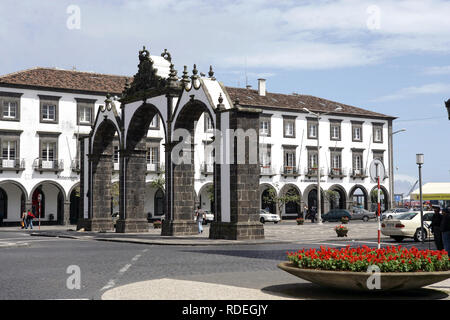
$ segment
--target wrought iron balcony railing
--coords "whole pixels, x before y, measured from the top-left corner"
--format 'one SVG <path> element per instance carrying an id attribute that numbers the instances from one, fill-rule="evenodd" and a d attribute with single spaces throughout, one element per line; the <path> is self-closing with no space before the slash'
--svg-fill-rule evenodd
<path id="1" fill-rule="evenodd" d="M 335 178 L 339 178 L 341 179 L 345 177 L 346 175 L 346 171 L 348 170 L 341 168 L 330 168 L 329 173 L 330 174 L 328 174 L 331 179 Z"/>
<path id="2" fill-rule="evenodd" d="M 17 158 L 13 159 L 4 158 L 0 158 L 0 172 L 5 171 L 16 171 L 16 174 L 17 172 L 25 170 L 25 161 L 26 160 Z"/>
<path id="3" fill-rule="evenodd" d="M 366 170 L 364 169 L 357 169 L 353 168 L 350 173 L 350 177 L 352 177 L 353 179 L 360 178 L 358 179 L 363 179 L 367 177 Z"/>
<path id="4" fill-rule="evenodd" d="M 269 164 L 270 165 L 260 165 L 260 176 L 272 176 L 276 175 L 276 173 L 273 167 Z"/>
<path id="5" fill-rule="evenodd" d="M 308 177 L 317 177 L 318 173 L 318 168 L 306 168 L 305 171 L 305 176 Z M 322 167 L 320 169 L 320 175 L 321 177 L 324 176 L 324 171 Z"/>
<path id="6" fill-rule="evenodd" d="M 34 170 L 41 172 L 39 173 L 46 172 L 52 172 L 52 171 L 56 173 L 60 172 L 64 170 L 64 161 L 62 160 L 49 160 L 38 158 L 34 160 L 33 166 Z"/>
<path id="7" fill-rule="evenodd" d="M 284 176 L 291 176 L 295 177 L 300 176 L 300 172 L 297 167 L 293 166 L 283 166 L 281 169 L 281 174 Z"/>
<path id="8" fill-rule="evenodd" d="M 71 167 L 72 171 L 77 173 L 78 174 L 79 174 L 81 169 L 80 164 L 80 160 L 78 159 L 76 159 L 71 161 Z"/>

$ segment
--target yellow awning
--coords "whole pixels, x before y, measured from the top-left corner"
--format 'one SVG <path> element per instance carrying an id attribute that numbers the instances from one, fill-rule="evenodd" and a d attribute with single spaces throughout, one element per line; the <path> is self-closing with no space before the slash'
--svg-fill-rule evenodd
<path id="1" fill-rule="evenodd" d="M 450 200 L 450 183 L 427 183 L 422 186 L 422 200 Z M 420 200 L 420 194 L 419 187 L 410 194 L 411 200 Z"/>

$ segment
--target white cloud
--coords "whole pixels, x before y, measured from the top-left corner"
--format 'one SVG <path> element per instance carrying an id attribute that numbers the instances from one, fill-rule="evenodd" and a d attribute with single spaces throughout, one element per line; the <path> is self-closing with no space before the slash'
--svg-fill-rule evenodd
<path id="1" fill-rule="evenodd" d="M 378 102 L 398 100 L 409 98 L 419 95 L 446 93 L 450 92 L 450 84 L 446 83 L 430 83 L 432 84 L 427 84 L 420 86 L 414 86 L 401 89 L 391 94 L 379 97 L 373 100 Z"/>
<path id="2" fill-rule="evenodd" d="M 10 49 L 0 52 L 0 61 L 7 61 L 11 56 L 20 61 L 24 61 L 56 64 L 62 67 L 78 64 L 80 60 L 91 68 L 101 62 L 108 64 L 105 68 L 121 73 L 129 73 L 125 68 L 135 68 L 136 61 L 123 63 L 124 58 L 136 53 L 144 43 L 149 46 L 152 54 L 157 54 L 166 48 L 172 52 L 176 66 L 180 71 L 183 64 L 206 66 L 212 64 L 224 68 L 242 68 L 246 56 L 248 67 L 265 73 L 270 68 L 324 69 L 363 66 L 378 63 L 390 57 L 404 54 L 422 52 L 450 52 L 450 3 L 442 0 L 411 1 L 365 0 L 307 1 L 301 2 L 290 0 L 277 1 L 263 0 L 208 1 L 204 0 L 140 0 L 107 2 L 81 0 L 76 3 L 81 8 L 81 29 L 72 32 L 65 28 L 67 16 L 64 2 L 42 1 L 35 3 L 3 0 L 0 5 L 0 12 L 12 13 L 11 19 L 0 19 L 0 36 L 3 45 Z M 380 29 L 369 30 L 366 23 L 370 17 L 366 9 L 374 3 L 380 10 Z M 31 50 L 36 60 L 28 59 Z"/>

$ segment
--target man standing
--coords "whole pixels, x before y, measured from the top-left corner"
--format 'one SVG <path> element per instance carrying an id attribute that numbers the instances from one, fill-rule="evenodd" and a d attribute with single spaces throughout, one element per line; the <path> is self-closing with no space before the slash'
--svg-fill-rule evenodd
<path id="1" fill-rule="evenodd" d="M 450 252 L 450 208 L 445 208 L 443 211 L 443 215 L 441 225 L 442 238 L 444 249 L 448 252 Z"/>
<path id="2" fill-rule="evenodd" d="M 430 226 L 434 236 L 434 240 L 436 245 L 437 250 L 441 250 L 444 248 L 442 238 L 441 228 L 442 218 L 441 210 L 439 206 L 433 206 L 434 214 L 432 218 L 432 222 Z"/>

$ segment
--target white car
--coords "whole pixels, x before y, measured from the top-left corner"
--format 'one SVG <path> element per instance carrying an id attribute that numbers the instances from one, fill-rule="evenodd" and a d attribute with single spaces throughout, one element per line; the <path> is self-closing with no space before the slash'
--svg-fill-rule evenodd
<path id="1" fill-rule="evenodd" d="M 381 231 L 382 234 L 390 237 L 397 241 L 401 241 L 405 238 L 414 238 L 415 241 L 421 241 L 422 237 L 420 227 L 421 225 L 420 212 L 416 211 L 410 211 L 395 216 L 394 218 L 383 221 Z M 434 213 L 433 211 L 423 211 L 424 231 L 424 238 L 425 240 L 430 233 L 429 226 L 431 223 L 432 217 Z"/>
<path id="2" fill-rule="evenodd" d="M 277 214 L 273 214 L 265 210 L 261 209 L 260 212 L 259 217 L 260 215 L 260 221 L 261 223 L 270 222 L 278 223 L 281 219 L 280 218 Z"/>
<path id="3" fill-rule="evenodd" d="M 205 225 L 209 223 L 214 221 L 214 214 L 207 210 L 204 210 L 205 214 L 205 219 L 203 220 L 203 224 L 205 224 Z"/>
<path id="4" fill-rule="evenodd" d="M 384 212 L 381 216 L 381 220 L 390 219 L 397 217 L 397 216 L 407 212 L 410 212 L 410 210 L 406 208 L 394 208 L 394 209 Z"/>

